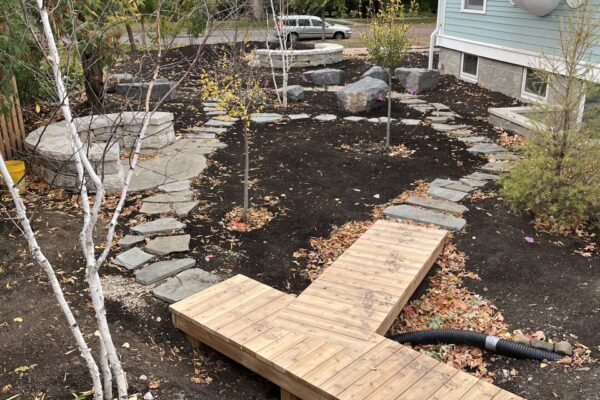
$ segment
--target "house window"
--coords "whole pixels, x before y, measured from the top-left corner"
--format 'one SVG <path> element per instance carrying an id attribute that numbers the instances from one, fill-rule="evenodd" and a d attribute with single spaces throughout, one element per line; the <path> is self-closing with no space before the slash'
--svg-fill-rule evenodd
<path id="1" fill-rule="evenodd" d="M 463 53 L 462 58 L 461 72 L 460 76 L 465 80 L 473 82 L 477 82 L 479 57 L 468 53 Z"/>
<path id="2" fill-rule="evenodd" d="M 539 101 L 545 101 L 547 96 L 547 83 L 540 79 L 540 78 L 535 71 L 529 68 L 525 68 L 523 80 L 522 97 L 530 100 Z"/>
<path id="3" fill-rule="evenodd" d="M 463 1 L 462 6 L 462 11 L 465 12 L 481 13 L 485 13 L 486 9 L 486 0 L 461 0 Z"/>

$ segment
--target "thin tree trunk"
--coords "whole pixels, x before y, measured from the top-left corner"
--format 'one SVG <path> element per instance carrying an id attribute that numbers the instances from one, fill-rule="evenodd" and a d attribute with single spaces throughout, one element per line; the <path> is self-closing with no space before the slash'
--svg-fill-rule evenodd
<path id="1" fill-rule="evenodd" d="M 144 20 L 144 16 L 142 15 L 140 19 L 141 31 L 141 41 L 143 48 L 147 48 L 146 35 L 145 25 Z"/>
<path id="2" fill-rule="evenodd" d="M 125 25 L 130 45 L 132 51 L 136 51 L 137 50 L 136 45 L 134 34 L 130 23 L 128 21 Z"/>
<path id="3" fill-rule="evenodd" d="M 112 375 L 109 363 L 107 357 L 106 347 L 105 346 L 104 341 L 99 332 L 96 333 L 99 338 L 100 348 L 100 362 L 102 370 L 103 379 L 104 385 L 104 400 L 113 400 L 112 379 Z"/>
<path id="4" fill-rule="evenodd" d="M 85 90 L 88 103 L 92 109 L 92 113 L 103 113 L 104 91 L 104 80 L 103 82 L 104 66 L 99 51 L 91 44 L 89 48 L 84 51 L 81 56 L 82 67 L 84 72 L 85 84 Z"/>
<path id="5" fill-rule="evenodd" d="M 243 207 L 242 222 L 247 223 L 248 221 L 249 197 L 249 166 L 249 132 L 248 121 L 244 121 L 244 182 Z"/>
<path id="6" fill-rule="evenodd" d="M 391 128 L 391 109 L 392 101 L 391 103 L 392 97 L 392 73 L 390 69 L 388 72 L 388 77 L 389 89 L 387 98 L 388 102 L 387 118 L 386 135 L 386 142 L 385 146 L 386 152 L 389 151 L 390 144 Z"/>
<path id="7" fill-rule="evenodd" d="M 325 8 L 323 4 L 323 7 L 321 7 L 320 15 L 322 23 L 322 35 L 321 40 L 324 41 L 325 39 L 325 20 L 324 16 L 325 12 Z"/>

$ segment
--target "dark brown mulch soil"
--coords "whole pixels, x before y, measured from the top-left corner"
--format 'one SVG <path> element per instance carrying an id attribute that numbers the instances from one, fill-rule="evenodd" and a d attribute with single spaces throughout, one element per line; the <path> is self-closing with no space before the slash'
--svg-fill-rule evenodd
<path id="1" fill-rule="evenodd" d="M 300 293 L 309 283 L 301 272 L 303 266 L 292 254 L 300 248 L 308 248 L 310 237 L 327 236 L 333 228 L 349 221 L 369 218 L 373 206 L 391 200 L 419 179 L 458 178 L 485 162 L 467 152 L 464 145 L 426 127 L 393 126 L 392 144 L 403 144 L 416 152 L 409 158 L 397 158 L 366 150 L 383 141 L 384 125 L 345 122 L 321 123 L 312 120 L 260 126 L 253 130 L 251 162 L 252 204 L 274 211 L 276 217 L 260 230 L 242 234 L 229 232 L 220 223 L 227 212 L 242 202 L 242 151 L 240 130 L 219 138 L 229 146 L 213 155 L 203 177 L 193 183 L 204 203 L 187 221 L 192 240 L 192 253 L 200 267 L 226 276 L 241 273 L 281 290 Z M 472 258 L 467 264 L 484 278 L 473 289 L 493 299 L 514 328 L 542 329 L 557 336 L 575 334 L 590 347 L 599 345 L 598 320 L 598 258 L 586 259 L 571 252 L 577 242 L 541 234 L 533 246 L 521 241 L 523 235 L 536 236 L 527 218 L 513 216 L 498 199 L 470 204 L 468 233 L 457 236 L 458 246 Z M 45 394 L 45 399 L 67 399 L 91 386 L 85 371 L 46 282 L 38 267 L 33 264 L 13 224 L 0 223 L 0 237 L 7 238 L 0 246 L 0 350 L 0 387 L 12 385 L 6 397 L 21 393 L 23 399 Z M 162 380 L 159 390 L 154 391 L 155 399 L 278 399 L 277 387 L 213 351 L 194 353 L 172 327 L 166 304 L 143 295 L 144 308 L 133 313 L 114 300 L 107 303 L 109 318 L 128 374 L 132 392 L 145 393 L 149 382 L 137 379 L 141 375 Z M 83 261 L 77 248 L 79 221 L 59 210 L 39 213 L 34 224 L 43 235 L 40 243 L 65 277 L 75 277 L 74 283 L 66 283 L 67 298 L 73 305 L 91 343 L 92 330 L 82 269 Z M 517 368 L 519 377 L 510 381 L 498 380 L 499 385 L 531 399 L 548 399 L 554 391 L 562 398 L 594 399 L 598 370 L 566 372 L 560 367 L 540 369 L 537 363 L 499 358 L 492 363 L 495 369 Z M 444 103 L 463 116 L 461 121 L 476 126 L 477 130 L 492 137 L 497 133 L 477 116 L 485 116 L 489 106 L 509 106 L 514 100 L 444 76 L 439 89 L 423 96 L 429 101 Z M 165 103 L 162 109 L 174 112 L 178 132 L 204 121 L 195 75 L 181 88 L 181 100 Z M 293 112 L 346 114 L 339 110 L 333 93 L 308 93 L 305 101 L 292 107 Z M 164 75 L 177 78 L 195 50 L 190 47 L 170 52 L 167 58 L 173 67 Z M 370 67 L 361 60 L 349 60 L 336 65 L 343 70 L 344 83 L 353 81 Z M 398 103 L 393 106 L 393 118 L 408 118 L 421 116 Z M 411 54 L 405 65 L 422 66 L 426 57 Z M 38 364 L 28 372 L 21 374 L 13 372 L 18 366 Z M 211 384 L 191 383 L 193 376 L 212 379 Z M 128 274 L 106 267 L 104 275 L 124 276 Z M 293 70 L 292 82 L 301 82 L 300 71 Z M 384 109 L 372 112 L 368 116 L 384 116 Z M 547 244 L 561 239 L 566 247 Z M 57 226 L 50 235 L 44 231 Z"/>

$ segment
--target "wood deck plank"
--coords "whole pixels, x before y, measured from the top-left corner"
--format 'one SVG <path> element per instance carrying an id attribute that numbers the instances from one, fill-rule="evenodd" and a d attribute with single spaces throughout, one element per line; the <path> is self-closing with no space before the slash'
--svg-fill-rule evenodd
<path id="1" fill-rule="evenodd" d="M 502 390 L 500 388 L 482 380 L 478 380 L 469 390 L 465 395 L 460 398 L 462 400 L 490 400 Z"/>
<path id="2" fill-rule="evenodd" d="M 436 367 L 431 370 L 417 381 L 405 392 L 399 396 L 396 400 L 427 399 L 441 388 L 445 384 L 453 378 L 459 371 L 442 362 L 439 362 Z"/>
<path id="3" fill-rule="evenodd" d="M 333 357 L 337 354 L 346 349 L 344 346 L 338 344 L 328 343 L 327 342 L 312 351 L 305 354 L 303 358 L 288 366 L 287 371 L 292 374 L 301 377 L 307 374 L 317 367 Z"/>

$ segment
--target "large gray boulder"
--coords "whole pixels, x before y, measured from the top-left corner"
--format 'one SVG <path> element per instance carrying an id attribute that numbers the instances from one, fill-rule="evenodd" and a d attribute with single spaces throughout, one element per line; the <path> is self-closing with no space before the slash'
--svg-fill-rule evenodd
<path id="1" fill-rule="evenodd" d="M 369 111 L 383 104 L 389 90 L 388 85 L 382 80 L 369 77 L 364 78 L 344 87 L 337 92 L 338 103 L 342 106 L 345 111 L 352 113 L 356 113 Z"/>
<path id="2" fill-rule="evenodd" d="M 116 92 L 131 99 L 144 99 L 149 89 L 150 83 L 146 82 L 136 83 L 121 83 L 116 85 Z M 168 93 L 170 94 L 164 100 L 175 100 L 177 96 L 176 90 L 171 91 L 175 84 L 166 78 L 158 78 L 152 88 L 150 96 L 151 100 L 157 101 L 161 99 Z"/>
<path id="3" fill-rule="evenodd" d="M 436 70 L 431 70 L 424 68 L 404 68 L 402 67 L 395 70 L 395 74 L 400 84 L 404 87 L 406 91 L 417 94 L 436 88 L 439 82 L 439 72 Z"/>
<path id="4" fill-rule="evenodd" d="M 298 85 L 291 85 L 287 87 L 287 97 L 288 101 L 300 101 L 304 99 L 304 89 L 302 86 Z M 284 92 L 284 88 L 279 88 L 278 91 L 279 95 L 282 96 Z"/>
<path id="5" fill-rule="evenodd" d="M 339 85 L 341 80 L 341 70 L 337 69 L 326 68 L 324 69 L 315 70 L 311 71 L 307 71 L 303 73 L 303 79 L 307 82 L 316 85 L 326 86 L 335 85 Z"/>
<path id="6" fill-rule="evenodd" d="M 382 80 L 387 83 L 388 81 L 389 83 L 389 75 L 388 71 L 380 66 L 373 66 L 360 77 L 362 78 L 369 77 Z"/>

